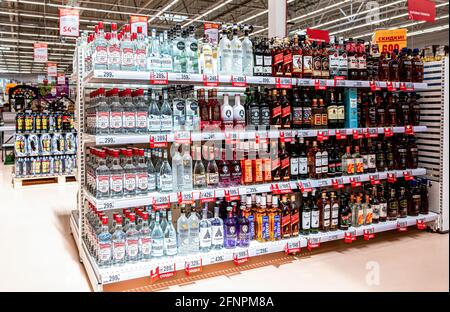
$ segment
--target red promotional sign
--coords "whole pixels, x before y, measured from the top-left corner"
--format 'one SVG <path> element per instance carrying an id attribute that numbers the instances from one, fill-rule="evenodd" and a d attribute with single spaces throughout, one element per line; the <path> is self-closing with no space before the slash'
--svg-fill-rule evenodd
<path id="1" fill-rule="evenodd" d="M 427 226 L 423 219 L 417 219 L 416 222 L 417 229 L 421 230 L 425 230 L 427 227 Z"/>
<path id="2" fill-rule="evenodd" d="M 59 24 L 60 36 L 77 37 L 79 36 L 79 10 L 75 9 L 68 9 L 60 8 L 59 11 Z"/>
<path id="3" fill-rule="evenodd" d="M 429 22 L 434 22 L 436 17 L 436 7 L 434 1 L 424 0 L 408 0 L 408 15 L 410 20 L 415 20 Z"/>
<path id="4" fill-rule="evenodd" d="M 308 37 L 309 40 L 316 41 L 324 42 L 328 43 L 329 41 L 329 32 L 324 30 L 315 29 L 307 28 L 306 33 Z"/>
<path id="5" fill-rule="evenodd" d="M 146 16 L 130 16 L 130 20 L 131 32 L 133 33 L 137 33 L 138 26 L 139 27 L 141 27 L 142 31 L 142 33 L 146 36 L 148 35 L 148 31 L 147 27 L 148 23 L 148 17 Z"/>

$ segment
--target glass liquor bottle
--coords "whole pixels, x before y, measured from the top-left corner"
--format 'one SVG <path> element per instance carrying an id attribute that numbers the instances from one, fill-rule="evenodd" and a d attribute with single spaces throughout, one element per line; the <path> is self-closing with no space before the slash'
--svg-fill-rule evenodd
<path id="1" fill-rule="evenodd" d="M 370 204 L 372 211 L 372 223 L 376 224 L 380 222 L 380 204 L 377 193 L 377 188 L 375 185 L 372 190 L 372 192 L 370 200 Z"/>
<path id="2" fill-rule="evenodd" d="M 296 197 L 293 193 L 290 198 L 290 210 L 291 230 L 291 236 L 294 237 L 298 236 L 300 231 L 300 227 L 299 220 L 300 215 L 299 208 L 296 202 Z"/>
<path id="3" fill-rule="evenodd" d="M 233 39 L 231 40 L 232 62 L 231 71 L 232 75 L 242 75 L 243 73 L 243 48 L 242 43 L 238 36 L 238 25 L 234 24 L 232 29 L 233 33 Z"/>
<path id="4" fill-rule="evenodd" d="M 181 25 L 177 24 L 175 29 L 176 31 L 176 36 L 173 40 L 173 46 L 172 44 L 173 50 L 172 54 L 173 60 L 173 66 L 174 72 L 179 73 L 186 73 L 187 66 L 186 47 L 186 43 L 182 36 Z"/>
<path id="5" fill-rule="evenodd" d="M 366 47 L 364 43 L 364 40 L 358 38 L 357 43 L 357 56 L 358 70 L 359 80 L 367 80 L 368 75 L 367 68 L 367 58 Z"/>
<path id="6" fill-rule="evenodd" d="M 379 211 L 380 215 L 379 220 L 380 222 L 384 222 L 387 220 L 388 210 L 388 204 L 384 194 L 385 194 L 384 190 L 384 186 L 380 188 L 379 199 L 379 204 L 380 208 Z"/>
<path id="7" fill-rule="evenodd" d="M 166 209 L 161 209 L 160 212 L 160 225 L 163 232 L 164 233 L 165 233 L 167 226 L 168 222 L 167 224 L 166 213 Z"/>
<path id="8" fill-rule="evenodd" d="M 317 202 L 317 206 L 319 210 L 319 215 L 320 221 L 319 219 L 320 229 L 321 231 L 326 232 L 330 230 L 331 220 L 331 205 L 329 200 L 325 191 L 322 191 L 321 197 Z"/>
<path id="9" fill-rule="evenodd" d="M 296 33 L 293 38 L 293 44 L 291 48 L 292 52 L 292 76 L 298 78 L 302 78 L 303 70 L 303 53 L 302 49 L 299 45 L 299 37 Z"/>
<path id="10" fill-rule="evenodd" d="M 149 226 L 148 217 L 148 212 L 142 212 L 142 223 L 141 227 L 139 231 L 139 244 L 140 252 L 142 260 L 146 261 L 150 260 L 151 256 L 151 231 Z"/>
<path id="11" fill-rule="evenodd" d="M 242 151 L 240 152 L 239 153 L 236 149 L 233 153 L 233 158 L 229 163 L 229 167 L 231 172 L 230 179 L 230 186 L 235 186 L 240 185 L 242 178 L 242 170 L 241 163 L 238 157 L 242 157 Z"/>
<path id="12" fill-rule="evenodd" d="M 229 75 L 231 74 L 232 64 L 232 57 L 231 42 L 228 37 L 229 31 L 226 25 L 222 24 L 222 30 L 221 28 L 222 35 L 219 43 L 218 50 L 218 70 L 220 74 L 225 75 Z"/>
<path id="13" fill-rule="evenodd" d="M 291 237 L 291 214 L 290 207 L 287 201 L 287 197 L 283 196 L 280 204 L 281 208 L 281 238 L 287 238 Z M 274 196 L 272 199 L 274 204 L 276 202 L 278 207 L 278 197 Z"/>
<path id="14" fill-rule="evenodd" d="M 272 75 L 273 67 L 273 58 L 271 46 L 269 40 L 265 39 L 263 45 L 263 76 L 270 76 Z"/>
<path id="15" fill-rule="evenodd" d="M 108 42 L 108 57 L 107 61 L 108 69 L 111 70 L 120 70 L 121 64 L 120 43 L 120 42 L 117 37 L 117 24 L 112 22 L 111 26 L 111 30 L 110 39 Z"/>
<path id="16" fill-rule="evenodd" d="M 190 250 L 189 246 L 190 246 L 189 242 L 190 238 L 189 225 L 188 219 L 186 217 L 186 209 L 185 205 L 181 205 L 181 214 L 177 221 L 178 244 L 178 254 L 183 255 L 187 254 Z"/>
<path id="17" fill-rule="evenodd" d="M 156 174 L 155 169 L 153 163 L 151 159 L 150 152 L 147 153 L 146 162 L 148 178 L 148 192 L 152 192 L 156 190 Z"/>
<path id="18" fill-rule="evenodd" d="M 290 179 L 294 180 L 298 180 L 299 172 L 299 155 L 297 151 L 299 150 L 298 145 L 297 147 L 297 142 L 294 138 L 291 142 L 289 150 L 290 156 Z"/>
<path id="19" fill-rule="evenodd" d="M 173 187 L 174 191 L 180 192 L 184 190 L 183 180 L 184 178 L 183 165 L 181 153 L 179 151 L 179 145 L 180 144 L 174 143 L 173 148 L 174 146 L 174 152 L 172 158 L 173 181 Z"/>
<path id="20" fill-rule="evenodd" d="M 393 82 L 397 82 L 400 81 L 399 63 L 398 50 L 394 49 L 392 53 L 392 57 L 389 63 L 389 81 Z"/>
<path id="21" fill-rule="evenodd" d="M 342 100 L 342 94 L 340 91 L 338 94 L 337 108 L 336 119 L 337 119 L 336 123 L 336 127 L 339 128 L 345 128 L 345 105 L 343 101 Z"/>
<path id="22" fill-rule="evenodd" d="M 262 123 L 261 122 L 260 109 L 258 101 L 256 97 L 256 91 L 251 89 L 248 96 L 247 101 L 248 117 L 247 115 L 248 121 L 247 125 L 252 126 L 255 128 Z M 281 107 L 280 109 L 280 116 L 281 114 Z"/>
<path id="23" fill-rule="evenodd" d="M 323 42 L 321 46 L 321 78 L 324 79 L 329 79 L 330 77 L 329 58 L 329 52 L 325 45 L 325 42 Z"/>
<path id="24" fill-rule="evenodd" d="M 287 150 L 286 151 L 286 146 L 284 142 L 283 141 L 280 145 L 279 157 L 280 161 L 280 175 L 281 181 L 289 181 L 290 179 L 290 156 Z"/>
<path id="25" fill-rule="evenodd" d="M 249 221 L 246 217 L 245 214 L 245 210 L 246 208 L 244 204 L 242 207 L 241 205 L 241 213 L 237 223 L 239 228 L 238 231 L 237 245 L 240 247 L 249 247 L 251 238 L 250 227 Z"/>
<path id="26" fill-rule="evenodd" d="M 334 93 L 332 90 L 330 93 L 330 99 L 329 103 L 327 107 L 327 113 L 328 127 L 332 129 L 339 128 L 338 126 L 337 111 L 337 104 L 334 97 Z"/>
<path id="27" fill-rule="evenodd" d="M 228 249 L 232 249 L 236 247 L 237 245 L 237 233 L 236 224 L 235 220 L 233 216 L 232 207 L 228 205 L 227 209 L 228 213 L 226 220 L 225 218 L 224 226 L 225 232 L 224 230 L 225 235 L 224 240 L 224 247 Z"/>
<path id="28" fill-rule="evenodd" d="M 185 126 L 186 130 L 195 131 L 199 131 L 200 129 L 200 121 L 199 104 L 194 96 L 194 90 L 193 86 L 187 88 L 186 105 L 186 124 Z"/>
<path id="29" fill-rule="evenodd" d="M 200 108 L 200 129 L 206 131 L 210 130 L 210 129 L 209 108 L 208 103 L 205 99 L 205 90 L 200 88 L 197 92 L 197 94 L 198 104 Z"/>
<path id="30" fill-rule="evenodd" d="M 192 204 L 191 211 L 191 212 L 188 219 L 189 233 L 189 251 L 192 252 L 198 252 L 199 250 L 199 239 L 200 241 L 199 232 L 199 219 L 197 214 L 195 210 L 195 206 L 193 205 Z"/>
<path id="31" fill-rule="evenodd" d="M 161 113 L 159 109 L 158 104 L 156 100 L 156 96 L 154 92 L 151 91 L 153 90 L 149 90 L 151 100 L 150 101 L 148 116 L 148 130 L 152 132 L 156 132 L 161 131 Z M 170 120 L 172 119 L 170 116 Z"/>
<path id="32" fill-rule="evenodd" d="M 302 52 L 303 56 L 303 72 L 302 77 L 307 79 L 308 78 L 312 78 L 313 70 L 313 59 L 311 46 L 309 43 L 309 41 L 305 40 L 303 46 Z"/>
<path id="33" fill-rule="evenodd" d="M 351 175 L 355 174 L 355 161 L 350 153 L 350 146 L 346 146 L 346 151 L 344 155 L 342 157 L 342 169 L 343 175 Z"/>
<path id="34" fill-rule="evenodd" d="M 152 258 L 159 258 L 164 256 L 164 233 L 161 228 L 160 223 L 160 216 L 159 212 L 155 212 L 155 223 L 152 231 L 151 238 L 152 245 L 151 252 Z"/>
<path id="35" fill-rule="evenodd" d="M 264 70 L 264 50 L 263 43 L 264 45 L 263 39 L 257 38 L 254 40 L 253 57 L 254 57 L 253 62 L 254 63 L 253 70 L 253 76 L 263 76 Z"/>
<path id="36" fill-rule="evenodd" d="M 253 74 L 254 63 L 253 60 L 254 60 L 253 53 L 253 46 L 252 42 L 249 38 L 249 33 L 253 30 L 253 26 L 248 25 L 244 25 L 243 28 L 244 34 L 244 38 L 242 41 L 242 71 L 243 75 L 250 76 L 254 75 Z"/>
<path id="37" fill-rule="evenodd" d="M 169 192 L 173 191 L 173 182 L 172 169 L 168 161 L 168 157 L 167 150 L 164 150 L 163 155 L 163 161 L 160 169 L 159 180 L 160 191 L 163 192 Z"/>
<path id="38" fill-rule="evenodd" d="M 408 141 L 407 148 L 407 168 L 410 169 L 414 169 L 418 168 L 418 148 L 416 144 L 416 140 L 414 137 L 410 137 Z"/>
<path id="39" fill-rule="evenodd" d="M 137 158 L 137 162 L 135 166 L 136 170 L 136 194 L 146 194 L 148 191 L 149 185 L 147 166 L 145 162 L 144 153 L 144 149 L 138 149 L 137 154 L 138 154 Z M 118 164 L 118 159 L 117 162 Z"/>
<path id="40" fill-rule="evenodd" d="M 373 216 L 373 211 L 370 202 L 370 195 L 368 194 L 366 194 L 364 203 L 362 204 L 363 208 L 363 213 L 364 217 L 363 217 L 365 226 L 366 225 L 368 225 L 372 224 Z"/>
<path id="41" fill-rule="evenodd" d="M 302 115 L 303 113 L 302 122 L 302 128 L 308 129 L 313 127 L 314 123 L 314 117 L 313 113 L 310 99 L 308 95 L 308 92 L 303 92 L 303 106 Z"/>
<path id="42" fill-rule="evenodd" d="M 420 119 L 421 113 L 420 104 L 417 100 L 417 96 L 416 93 L 411 93 L 410 96 L 410 103 L 409 103 L 411 115 L 411 124 L 414 126 L 418 126 L 420 123 Z"/>
<path id="43" fill-rule="evenodd" d="M 399 205 L 398 200 L 396 197 L 396 191 L 394 187 L 390 188 L 390 196 L 387 203 L 387 219 L 388 221 L 392 220 L 396 220 L 398 216 Z"/>
<path id="44" fill-rule="evenodd" d="M 245 123 L 246 119 L 245 109 L 240 100 L 240 95 L 236 93 L 235 97 L 233 109 L 233 114 L 232 112 L 233 117 L 234 129 L 237 130 L 242 130 L 245 128 L 246 122 Z"/>
<path id="45" fill-rule="evenodd" d="M 224 94 L 223 97 L 223 104 L 221 107 L 221 118 L 222 130 L 226 131 L 227 130 L 232 130 L 234 125 L 233 109 L 229 102 L 228 94 Z"/>
<path id="46" fill-rule="evenodd" d="M 136 69 L 135 55 L 136 53 L 134 42 L 132 40 L 130 30 L 130 25 L 124 25 L 123 28 L 123 38 L 120 46 L 121 48 L 121 54 L 122 58 L 121 63 L 121 69 L 124 70 L 131 71 L 135 71 Z"/>
<path id="47" fill-rule="evenodd" d="M 194 189 L 202 189 L 207 187 L 206 178 L 206 171 L 202 160 L 201 153 L 201 147 L 197 146 L 192 148 L 194 149 L 195 147 L 195 161 L 193 173 L 193 185 Z"/>
<path id="48" fill-rule="evenodd" d="M 219 187 L 226 187 L 230 186 L 231 176 L 231 170 L 229 161 L 224 158 L 226 158 L 225 153 L 225 151 L 220 152 L 220 148 L 218 152 L 222 154 L 219 160 L 218 159 L 219 179 Z"/>
<path id="49" fill-rule="evenodd" d="M 339 57 L 338 44 L 336 36 L 331 36 L 330 39 L 330 46 L 328 50 L 329 60 L 329 66 L 330 78 L 334 78 L 335 76 L 339 76 Z"/>
<path id="50" fill-rule="evenodd" d="M 254 183 L 253 166 L 253 160 L 255 156 L 254 142 L 241 142 L 241 147 L 240 147 L 244 152 L 243 159 L 241 160 L 242 176 L 242 184 L 252 184 Z M 252 144 L 252 147 L 250 147 L 250 144 Z"/>
<path id="51" fill-rule="evenodd" d="M 286 129 L 291 129 L 292 111 L 291 104 L 287 97 L 287 90 L 283 89 L 282 91 L 282 95 L 280 100 L 281 108 L 281 128 Z"/>
<path id="52" fill-rule="evenodd" d="M 356 201 L 352 208 L 352 216 L 353 218 L 352 223 L 353 227 L 359 227 L 363 225 L 364 225 L 364 211 L 363 206 L 361 202 L 361 194 L 358 194 L 356 197 Z"/>
<path id="53" fill-rule="evenodd" d="M 99 267 L 110 267 L 112 260 L 112 236 L 109 231 L 108 224 L 108 216 L 101 216 L 101 227 L 100 232 L 98 236 L 98 263 Z"/>
<path id="54" fill-rule="evenodd" d="M 108 198 L 110 195 L 110 173 L 109 169 L 106 165 L 106 156 L 104 151 L 99 151 L 98 153 L 97 162 L 98 160 L 97 166 L 95 169 L 95 182 L 94 189 L 96 198 Z"/>
<path id="55" fill-rule="evenodd" d="M 306 146 L 303 137 L 299 137 L 299 143 L 298 164 L 298 179 L 306 179 L 308 176 L 308 159 L 306 151 Z"/>
<path id="56" fill-rule="evenodd" d="M 272 76 L 283 76 L 284 72 L 283 71 L 283 62 L 284 54 L 281 40 L 277 38 L 274 42 L 272 50 Z"/>
<path id="57" fill-rule="evenodd" d="M 302 192 L 302 199 L 301 216 L 302 220 L 301 221 L 301 234 L 304 235 L 308 235 L 310 231 L 311 221 L 311 212 L 310 201 L 308 197 L 308 193 L 304 192 L 303 194 Z"/>
<path id="58" fill-rule="evenodd" d="M 349 229 L 351 222 L 350 223 L 351 213 L 351 209 L 349 205 L 348 194 L 346 193 L 340 195 L 339 219 L 339 229 L 345 231 Z"/>
<path id="59" fill-rule="evenodd" d="M 212 246 L 212 226 L 210 221 L 208 220 L 207 215 L 207 207 L 205 207 L 202 214 L 202 218 L 199 223 L 199 250 L 202 252 L 207 252 L 211 250 Z"/>
<path id="60" fill-rule="evenodd" d="M 122 229 L 122 217 L 121 215 L 117 215 L 116 220 L 116 227 L 114 233 L 112 234 L 113 260 L 113 264 L 117 266 L 118 265 L 123 265 L 125 262 L 126 257 L 124 256 L 126 255 L 125 250 L 125 245 L 126 235 L 124 231 Z"/>
<path id="61" fill-rule="evenodd" d="M 218 90 L 214 89 L 213 90 L 209 90 L 208 95 L 208 96 L 209 118 L 212 129 L 222 128 L 221 112 L 221 108 L 219 102 L 217 98 L 217 91 Z"/>
<path id="62" fill-rule="evenodd" d="M 339 200 L 338 200 L 335 192 L 330 192 L 330 197 L 329 201 L 330 207 L 330 231 L 334 231 L 338 229 L 339 217 L 339 211 L 340 209 L 339 204 Z"/>
<path id="63" fill-rule="evenodd" d="M 211 221 L 211 227 L 212 245 L 212 249 L 214 249 L 218 250 L 223 248 L 224 246 L 224 225 L 223 221 L 219 216 L 219 207 L 216 203 L 216 205 L 214 208 L 214 217 Z"/>
<path id="64" fill-rule="evenodd" d="M 420 194 L 420 214 L 428 214 L 429 212 L 429 203 L 428 184 L 428 180 L 424 178 L 421 179 L 420 188 L 420 192 L 413 193 L 413 200 L 418 200 L 418 195 Z"/>
<path id="65" fill-rule="evenodd" d="M 129 217 L 129 223 L 128 228 L 126 232 L 126 261 L 129 262 L 134 263 L 140 259 L 139 248 L 139 233 L 136 228 L 135 218 L 135 214 L 130 212 Z"/>
<path id="66" fill-rule="evenodd" d="M 92 61 L 94 69 L 102 70 L 106 70 L 108 65 L 108 54 L 107 52 L 108 42 L 105 37 L 103 26 L 103 22 L 99 22 L 95 29 L 95 38 L 92 44 Z"/>
<path id="67" fill-rule="evenodd" d="M 199 72 L 198 65 L 198 43 L 194 35 L 194 26 L 189 26 L 188 33 L 189 31 L 189 36 L 185 39 L 185 43 L 186 65 L 186 72 L 189 73 L 197 74 Z"/>
<path id="68" fill-rule="evenodd" d="M 123 195 L 123 188 L 124 172 L 122 167 L 120 166 L 119 161 L 119 155 L 118 151 L 113 151 L 112 160 L 112 165 L 110 169 L 110 197 L 122 197 Z"/>
<path id="69" fill-rule="evenodd" d="M 138 26 L 137 29 L 137 33 L 135 43 L 135 50 L 136 60 L 135 58 L 136 66 L 136 70 L 139 71 L 146 71 L 147 67 L 147 47 L 144 35 L 142 31 L 142 26 Z"/>
<path id="70" fill-rule="evenodd" d="M 315 97 L 312 101 L 312 105 L 311 109 L 313 118 L 312 119 L 313 124 L 312 125 L 313 128 L 318 129 L 322 128 L 322 112 L 318 104 L 318 99 L 316 98 Z"/>
<path id="71" fill-rule="evenodd" d="M 293 91 L 292 96 L 293 94 L 292 103 L 292 128 L 297 129 L 301 129 L 303 125 L 303 103 L 302 99 L 299 94 L 299 88 L 295 88 Z"/>
<path id="72" fill-rule="evenodd" d="M 214 147 L 210 146 L 212 147 L 209 147 L 209 158 L 206 170 L 206 180 L 207 186 L 211 188 L 215 188 L 218 186 L 219 182 L 219 170 L 216 162 L 215 159 Z"/>
<path id="73" fill-rule="evenodd" d="M 408 202 L 409 202 L 407 213 L 410 216 L 418 216 L 421 211 L 422 209 L 423 211 L 422 204 L 422 195 L 417 184 L 417 180 L 413 180 L 411 183 L 411 189 Z M 426 196 L 424 200 L 427 200 Z"/>
<path id="74" fill-rule="evenodd" d="M 346 47 L 348 59 L 348 79 L 351 80 L 358 80 L 359 78 L 359 73 L 358 58 L 358 54 L 356 50 L 356 45 L 352 38 L 349 38 L 349 39 L 346 44 Z"/>
<path id="75" fill-rule="evenodd" d="M 318 45 L 316 41 L 313 41 L 312 46 L 312 59 L 313 63 L 312 74 L 312 78 L 320 79 L 322 75 L 322 50 Z"/>
<path id="76" fill-rule="evenodd" d="M 413 73 L 412 78 L 413 82 L 423 82 L 424 70 L 424 65 L 421 58 L 419 54 L 419 50 L 420 49 L 417 48 L 413 49 L 412 62 L 412 69 Z"/>
<path id="77" fill-rule="evenodd" d="M 290 47 L 290 43 L 289 38 L 285 38 L 284 40 L 283 59 L 283 75 L 287 77 L 292 77 L 292 59 L 293 61 L 292 51 Z"/>
<path id="78" fill-rule="evenodd" d="M 273 182 L 277 182 L 281 180 L 281 173 L 280 152 L 275 146 L 275 141 L 272 145 L 271 150 L 271 161 L 272 159 L 271 166 L 271 172 L 272 180 Z"/>
<path id="79" fill-rule="evenodd" d="M 355 164 L 354 166 L 356 175 L 357 174 L 363 174 L 364 172 L 364 162 L 359 150 L 360 149 L 359 145 L 355 145 L 354 148 L 354 152 L 352 155 L 352 160 L 353 158 Z"/>
<path id="80" fill-rule="evenodd" d="M 408 48 L 402 48 L 401 55 L 400 53 L 399 67 L 400 81 L 405 82 L 412 82 L 413 80 L 413 74 L 412 59 L 408 53 Z"/>
<path id="81" fill-rule="evenodd" d="M 382 142 L 377 142 L 376 159 L 376 165 L 377 171 L 382 172 L 387 170 L 387 166 L 385 153 L 382 146 Z"/>
<path id="82" fill-rule="evenodd" d="M 173 113 L 173 130 L 178 131 L 180 131 L 185 130 L 186 118 L 186 104 L 184 98 L 182 97 L 181 90 L 181 86 L 177 86 L 175 89 L 175 95 L 172 100 Z"/>
<path id="83" fill-rule="evenodd" d="M 319 232 L 320 216 L 319 207 L 318 209 L 316 198 L 316 190 L 313 190 L 311 196 L 310 204 L 311 210 L 311 218 L 310 229 L 310 233 L 315 234 Z"/>
<path id="84" fill-rule="evenodd" d="M 408 214 L 408 209 L 409 205 L 408 200 L 408 195 L 405 187 L 400 187 L 400 195 L 398 199 L 398 217 L 401 218 L 406 218 Z"/>

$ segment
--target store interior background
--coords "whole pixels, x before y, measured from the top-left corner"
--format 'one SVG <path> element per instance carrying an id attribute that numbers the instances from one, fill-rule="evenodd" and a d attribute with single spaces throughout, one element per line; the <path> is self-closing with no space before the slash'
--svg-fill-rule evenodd
<path id="1" fill-rule="evenodd" d="M 266 291 L 448 291 L 449 234 L 419 233 L 414 232 L 395 236 L 372 243 L 368 246 L 349 247 L 344 250 L 329 251 L 276 267 L 270 266 L 242 272 L 236 275 L 214 277 L 183 286 L 171 286 L 168 291 Z M 2 223 L 0 227 L 0 250 L 4 251 L 0 267 L 0 291 L 92 291 L 69 228 L 69 213 L 76 208 L 77 193 L 78 189 L 77 185 L 56 186 L 45 186 L 38 188 L 14 189 L 11 183 L 12 165 L 6 166 L 0 162 L 0 212 Z M 408 47 L 421 48 L 434 44 L 449 45 L 449 37 L 448 30 L 408 37 Z M 14 80 L 26 83 L 37 83 L 39 73 L 8 73 L 0 71 L 0 79 Z M 367 275 L 372 262 L 379 263 L 381 273 L 379 283 L 373 284 L 367 282 Z M 2 63 L 9 62 L 8 55 L 0 52 Z M 0 23 L 1 31 L 7 29 Z M 0 3 L 0 10 L 6 5 Z M 26 32 L 32 32 L 32 29 L 26 28 Z M 6 36 L 0 31 L 0 38 Z M 4 122 L 12 122 L 6 117 Z M 8 17 L 0 16 L 2 21 Z"/>

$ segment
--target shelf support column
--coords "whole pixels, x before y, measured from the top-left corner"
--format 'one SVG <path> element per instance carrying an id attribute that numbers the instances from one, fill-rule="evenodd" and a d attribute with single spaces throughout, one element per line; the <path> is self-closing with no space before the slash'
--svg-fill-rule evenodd
<path id="1" fill-rule="evenodd" d="M 287 7 L 287 0 L 268 0 L 268 32 L 269 38 L 275 37 L 284 38 L 286 35 L 286 29 Z"/>

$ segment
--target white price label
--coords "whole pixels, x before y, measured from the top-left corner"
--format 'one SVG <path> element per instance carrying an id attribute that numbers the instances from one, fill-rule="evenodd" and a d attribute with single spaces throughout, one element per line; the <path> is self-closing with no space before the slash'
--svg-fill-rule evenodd
<path id="1" fill-rule="evenodd" d="M 103 205 L 103 210 L 107 210 L 114 209 L 115 206 L 113 201 L 107 201 L 109 202 L 104 202 Z"/>
<path id="2" fill-rule="evenodd" d="M 116 144 L 116 137 L 99 137 L 97 140 L 97 144 Z"/>
<path id="3" fill-rule="evenodd" d="M 257 248 L 255 252 L 256 255 L 261 255 L 269 253 L 268 247 L 260 247 L 262 248 Z"/>
<path id="4" fill-rule="evenodd" d="M 211 256 L 210 260 L 210 264 L 220 263 L 225 261 L 225 259 L 224 255 L 213 255 L 215 256 Z"/>
<path id="5" fill-rule="evenodd" d="M 46 43 L 42 43 L 36 42 L 38 43 L 34 43 L 34 61 L 37 62 L 47 62 L 48 60 L 48 44 Z"/>
<path id="6" fill-rule="evenodd" d="M 176 75 L 176 79 L 177 81 L 190 82 L 192 79 L 191 75 L 187 73 L 180 73 Z"/>
<path id="7" fill-rule="evenodd" d="M 78 37 L 79 35 L 79 10 L 75 9 L 68 9 L 60 8 L 59 11 L 59 22 L 60 36 Z"/>

